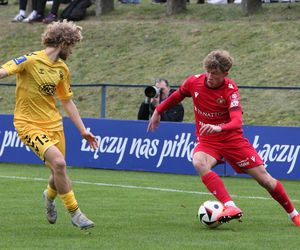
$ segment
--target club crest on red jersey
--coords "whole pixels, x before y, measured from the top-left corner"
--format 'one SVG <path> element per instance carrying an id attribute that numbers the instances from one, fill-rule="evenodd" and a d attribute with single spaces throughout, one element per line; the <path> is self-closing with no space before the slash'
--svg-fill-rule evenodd
<path id="1" fill-rule="evenodd" d="M 224 105 L 226 104 L 226 100 L 221 96 L 222 97 L 217 98 L 217 101 L 216 99 L 217 104 Z"/>

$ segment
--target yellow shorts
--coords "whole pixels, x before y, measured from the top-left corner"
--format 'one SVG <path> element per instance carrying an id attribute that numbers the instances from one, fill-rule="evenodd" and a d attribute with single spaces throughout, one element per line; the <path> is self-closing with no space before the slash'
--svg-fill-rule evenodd
<path id="1" fill-rule="evenodd" d="M 21 128 L 16 128 L 19 137 L 23 143 L 27 146 L 40 158 L 44 161 L 44 154 L 48 148 L 54 145 L 59 149 L 64 156 L 65 156 L 65 141 L 64 132 L 62 131 L 49 131 L 35 126 L 29 125 L 27 123 L 27 125 Z"/>

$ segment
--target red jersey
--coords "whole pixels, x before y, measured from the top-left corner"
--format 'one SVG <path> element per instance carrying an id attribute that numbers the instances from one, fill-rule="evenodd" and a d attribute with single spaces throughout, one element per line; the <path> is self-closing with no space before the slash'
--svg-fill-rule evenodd
<path id="1" fill-rule="evenodd" d="M 263 161 L 254 148 L 247 139 L 243 137 L 242 122 L 242 108 L 240 102 L 240 96 L 237 85 L 231 80 L 225 77 L 223 84 L 219 87 L 214 89 L 209 87 L 206 82 L 206 74 L 191 76 L 170 96 L 163 102 L 156 107 L 157 112 L 160 113 L 177 103 L 181 101 L 186 97 L 192 97 L 193 101 L 196 126 L 197 143 L 192 154 L 199 152 L 204 152 L 219 161 L 225 159 L 238 173 L 245 172 L 245 169 L 248 169 L 263 165 Z M 200 137 L 200 128 L 206 124 L 219 125 L 223 131 L 210 134 L 202 134 Z"/>
<path id="2" fill-rule="evenodd" d="M 194 106 L 194 111 L 196 127 L 196 131 L 197 141 L 201 140 L 218 141 L 228 140 L 229 139 L 243 134 L 242 128 L 234 130 L 221 132 L 208 135 L 201 135 L 201 138 L 199 132 L 201 127 L 205 124 L 211 124 L 221 126 L 231 121 L 230 120 L 229 111 L 236 109 L 242 110 L 240 99 L 240 94 L 237 86 L 233 81 L 228 78 L 224 78 L 224 83 L 218 88 L 213 89 L 207 86 L 206 81 L 206 74 L 201 74 L 199 75 L 193 75 L 187 78 L 184 83 L 180 86 L 179 90 L 180 94 L 186 97 L 192 97 Z"/>

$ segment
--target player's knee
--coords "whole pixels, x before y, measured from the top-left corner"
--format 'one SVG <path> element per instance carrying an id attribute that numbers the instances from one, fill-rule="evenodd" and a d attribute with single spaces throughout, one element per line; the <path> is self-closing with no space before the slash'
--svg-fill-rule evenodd
<path id="1" fill-rule="evenodd" d="M 52 170 L 56 173 L 60 172 L 65 171 L 66 165 L 66 163 L 64 159 L 62 158 L 57 158 L 53 160 L 51 166 L 52 164 Z"/>
<path id="2" fill-rule="evenodd" d="M 203 173 L 204 173 L 210 170 L 210 169 L 206 161 L 201 158 L 197 158 L 193 159 L 193 164 L 195 168 L 199 174 L 203 175 Z"/>

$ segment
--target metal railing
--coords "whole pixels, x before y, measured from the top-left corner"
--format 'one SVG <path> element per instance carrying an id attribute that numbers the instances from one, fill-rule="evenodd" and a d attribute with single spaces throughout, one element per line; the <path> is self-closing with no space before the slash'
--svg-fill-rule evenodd
<path id="1" fill-rule="evenodd" d="M 119 84 L 101 83 L 98 83 L 94 84 L 72 84 L 72 87 L 101 87 L 100 117 L 101 118 L 105 118 L 106 116 L 106 104 L 107 88 L 115 87 L 128 88 L 145 88 L 150 85 L 148 84 Z M 256 89 L 277 90 L 300 90 L 300 87 L 286 86 L 242 86 L 238 85 L 239 89 Z M 0 83 L 0 86 L 14 87 L 17 86 L 13 83 Z M 169 86 L 172 88 L 177 88 L 180 86 Z"/>

